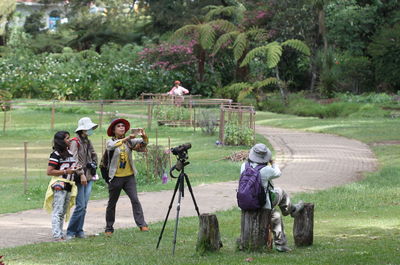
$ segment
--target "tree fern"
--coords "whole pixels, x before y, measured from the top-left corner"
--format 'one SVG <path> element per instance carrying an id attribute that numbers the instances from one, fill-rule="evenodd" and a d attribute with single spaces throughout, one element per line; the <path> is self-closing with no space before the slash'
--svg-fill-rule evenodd
<path id="1" fill-rule="evenodd" d="M 224 32 L 228 32 L 237 30 L 237 27 L 232 23 L 226 20 L 220 19 L 216 20 L 215 20 L 208 22 L 208 24 Z"/>
<path id="2" fill-rule="evenodd" d="M 221 15 L 231 17 L 235 16 L 238 11 L 238 8 L 234 6 L 208 6 L 203 9 L 203 10 L 207 10 L 208 9 L 209 11 L 205 16 L 206 21 L 209 21 L 215 17 L 219 17 Z"/>
<path id="3" fill-rule="evenodd" d="M 230 40 L 232 40 L 233 41 L 240 32 L 238 31 L 230 31 L 232 32 L 228 32 L 220 36 L 217 40 L 214 46 L 213 54 L 214 52 L 214 54 L 218 53 L 219 49 Z"/>
<path id="4" fill-rule="evenodd" d="M 266 45 L 259 47 L 255 48 L 248 53 L 244 59 L 241 65 L 241 67 L 242 67 L 250 63 L 255 57 L 262 56 L 266 56 L 267 62 L 267 67 L 272 68 L 276 66 L 279 62 L 282 54 L 282 49 L 281 45 L 277 42 L 273 42 Z"/>
<path id="5" fill-rule="evenodd" d="M 248 42 L 247 37 L 245 33 L 241 33 L 239 34 L 238 34 L 236 39 L 233 45 L 233 49 L 234 57 L 235 61 L 238 61 L 243 54 L 247 46 Z"/>
<path id="6" fill-rule="evenodd" d="M 287 46 L 291 47 L 308 56 L 310 55 L 310 50 L 308 46 L 303 42 L 299 40 L 295 39 L 289 39 L 291 40 L 287 40 L 281 44 L 283 45 L 281 46 Z"/>
<path id="7" fill-rule="evenodd" d="M 202 24 L 199 29 L 200 38 L 199 41 L 201 46 L 205 49 L 211 48 L 213 45 L 215 40 L 215 36 L 216 34 L 214 29 L 211 25 L 207 23 L 208 24 Z"/>
<path id="8" fill-rule="evenodd" d="M 248 37 L 258 41 L 266 40 L 268 37 L 268 32 L 266 30 L 258 28 L 257 26 L 252 26 L 248 31 L 247 29 L 246 33 L 248 36 Z"/>
<path id="9" fill-rule="evenodd" d="M 196 25 L 192 24 L 190 25 L 186 25 L 182 27 L 175 31 L 173 35 L 171 36 L 171 40 L 173 41 L 183 39 L 187 37 L 187 35 L 193 32 L 197 32 L 199 25 Z"/>
<path id="10" fill-rule="evenodd" d="M 268 44 L 264 47 L 267 47 L 267 67 L 272 68 L 276 66 L 279 62 L 282 54 L 282 49 L 281 45 L 277 42 L 273 42 Z"/>
<path id="11" fill-rule="evenodd" d="M 260 88 L 265 87 L 271 85 L 276 85 L 280 82 L 279 81 L 277 78 L 273 77 L 270 77 L 261 81 L 257 81 L 252 85 L 256 88 Z"/>

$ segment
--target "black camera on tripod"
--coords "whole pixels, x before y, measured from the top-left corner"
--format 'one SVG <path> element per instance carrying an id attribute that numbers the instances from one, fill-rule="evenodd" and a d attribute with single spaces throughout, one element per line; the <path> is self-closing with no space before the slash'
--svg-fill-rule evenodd
<path id="1" fill-rule="evenodd" d="M 192 148 L 191 143 L 186 143 L 173 148 L 171 148 L 171 153 L 177 156 L 177 162 L 170 170 L 170 175 L 172 178 L 176 178 L 172 173 L 173 170 L 181 171 L 184 167 L 190 163 L 185 161 L 188 159 L 188 149 Z"/>
<path id="2" fill-rule="evenodd" d="M 179 145 L 178 147 L 172 148 L 171 147 L 171 151 L 174 155 L 181 156 L 183 154 L 187 153 L 187 150 L 191 148 L 191 143 L 187 143 L 185 144 Z"/>

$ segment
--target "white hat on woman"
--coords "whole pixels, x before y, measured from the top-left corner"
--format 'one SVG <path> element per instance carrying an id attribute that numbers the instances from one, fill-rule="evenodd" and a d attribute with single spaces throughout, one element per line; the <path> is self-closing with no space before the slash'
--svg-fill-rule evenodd
<path id="1" fill-rule="evenodd" d="M 264 144 L 260 143 L 255 145 L 251 148 L 248 159 L 256 163 L 263 164 L 267 163 L 271 160 L 272 156 L 272 154 L 271 152 Z"/>
<path id="2" fill-rule="evenodd" d="M 89 117 L 82 117 L 78 122 L 78 128 L 74 131 L 76 132 L 84 130 L 96 129 L 98 126 L 97 124 L 93 123 Z"/>

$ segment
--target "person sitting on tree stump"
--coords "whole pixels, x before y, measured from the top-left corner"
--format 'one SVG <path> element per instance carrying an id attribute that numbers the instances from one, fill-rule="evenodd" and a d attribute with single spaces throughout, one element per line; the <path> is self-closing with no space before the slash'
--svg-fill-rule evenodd
<path id="1" fill-rule="evenodd" d="M 271 219 L 273 236 L 274 236 L 274 243 L 277 251 L 282 252 L 287 252 L 292 250 L 287 245 L 287 241 L 284 230 L 284 227 L 281 214 L 274 206 L 278 206 L 284 216 L 290 215 L 294 217 L 303 209 L 304 205 L 303 200 L 294 205 L 291 203 L 289 195 L 281 188 L 273 186 L 272 180 L 281 176 L 281 171 L 272 158 L 272 153 L 264 144 L 258 143 L 251 148 L 248 157 L 248 161 L 243 163 L 241 166 L 241 173 L 245 170 L 247 162 L 251 167 L 255 168 L 259 165 L 265 165 L 260 170 L 261 181 L 266 193 L 266 202 L 263 208 L 268 209 L 272 209 L 272 215 Z"/>

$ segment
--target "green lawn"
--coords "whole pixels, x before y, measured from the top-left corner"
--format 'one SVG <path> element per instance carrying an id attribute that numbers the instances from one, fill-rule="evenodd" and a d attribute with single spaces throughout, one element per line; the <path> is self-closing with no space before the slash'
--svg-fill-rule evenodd
<path id="1" fill-rule="evenodd" d="M 100 236 L 60 243 L 45 243 L 1 250 L 0 255 L 4 255 L 6 264 L 247 264 L 246 258 L 254 259 L 249 263 L 259 264 L 400 264 L 400 155 L 400 144 L 391 145 L 373 144 L 384 141 L 400 141 L 400 125 L 399 120 L 385 119 L 352 120 L 348 119 L 322 120 L 315 118 L 301 118 L 293 116 L 267 113 L 257 113 L 257 124 L 287 127 L 338 134 L 370 143 L 379 161 L 379 167 L 377 172 L 367 174 L 362 181 L 344 186 L 309 194 L 296 194 L 292 200 L 302 199 L 315 204 L 314 246 L 304 248 L 295 248 L 291 253 L 278 253 L 274 251 L 267 253 L 245 253 L 236 251 L 235 244 L 240 232 L 240 211 L 236 208 L 229 211 L 217 213 L 221 235 L 224 246 L 219 253 L 200 256 L 195 252 L 198 228 L 198 220 L 194 217 L 180 219 L 175 257 L 171 253 L 174 220 L 169 221 L 159 250 L 155 250 L 162 223 L 152 224 L 150 233 L 141 233 L 136 229 L 118 230 L 112 238 Z M 209 149 L 207 137 L 195 134 L 194 138 L 207 147 L 199 149 L 192 148 L 193 172 L 206 165 L 219 156 L 214 152 L 228 153 L 236 148 Z M 222 175 L 234 175 L 225 178 L 229 179 L 237 177 L 238 163 L 221 162 L 226 172 L 221 172 Z M 292 222 L 291 217 L 284 217 L 289 244 L 293 247 Z M 194 156 L 203 157 L 202 161 L 194 161 Z M 185 132 L 187 138 L 192 132 Z"/>
<path id="2" fill-rule="evenodd" d="M 2 196 L 2 202 L 0 206 L 0 214 L 36 208 L 40 208 L 43 202 L 44 194 L 50 178 L 46 174 L 47 163 L 52 144 L 52 137 L 57 130 L 67 130 L 73 135 L 78 120 L 82 117 L 87 116 L 91 117 L 94 122 L 98 122 L 100 116 L 92 114 L 56 113 L 55 130 L 50 130 L 51 112 L 28 109 L 17 109 L 8 113 L 8 127 L 5 134 L 0 134 L 0 189 Z M 187 167 L 191 182 L 194 186 L 204 183 L 219 182 L 237 179 L 237 169 L 240 164 L 221 159 L 239 150 L 247 150 L 249 147 L 216 147 L 215 142 L 219 135 L 209 136 L 202 134 L 200 129 L 186 128 L 177 128 L 157 127 L 153 121 L 152 130 L 148 131 L 150 139 L 150 144 L 155 144 L 157 133 L 158 143 L 168 149 L 168 137 L 170 138 L 171 148 L 190 141 L 193 147 L 189 151 L 189 160 L 191 164 Z M 97 129 L 91 139 L 100 158 L 104 148 L 102 144 L 107 138 L 106 131 L 109 120 L 105 120 L 102 128 Z M 174 181 L 162 185 L 161 180 L 156 183 L 140 185 L 137 187 L 141 191 L 153 191 L 165 189 L 174 189 Z M 108 194 L 105 184 L 102 180 L 95 183 L 91 199 L 107 198 Z M 24 195 L 24 141 L 28 141 L 28 192 Z M 127 118 L 131 123 L 132 127 L 147 127 L 147 120 L 136 118 Z M 119 113 L 129 113 L 128 109 L 124 109 Z M 172 155 L 172 164 L 177 161 Z M 143 173 L 138 178 L 145 178 Z M 267 141 L 259 137 L 259 141 Z M 145 170 L 143 166 L 139 167 Z"/>

